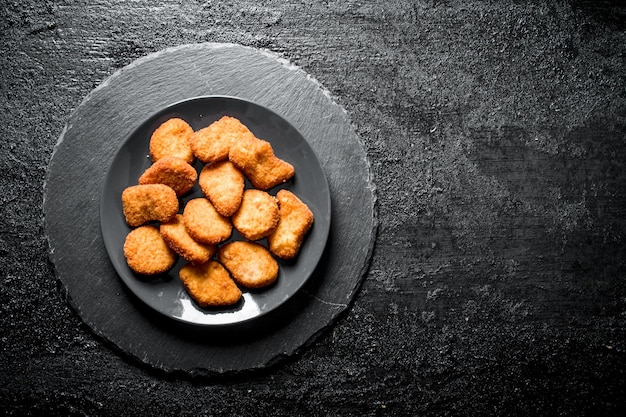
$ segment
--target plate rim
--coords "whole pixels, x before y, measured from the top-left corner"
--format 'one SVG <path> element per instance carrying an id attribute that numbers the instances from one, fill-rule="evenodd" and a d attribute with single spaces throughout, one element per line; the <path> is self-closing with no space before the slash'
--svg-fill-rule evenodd
<path id="1" fill-rule="evenodd" d="M 294 297 L 306 284 L 314 273 L 326 251 L 332 223 L 332 198 L 331 191 L 326 173 L 317 154 L 309 142 L 299 129 L 284 117 L 268 107 L 252 100 L 232 95 L 211 94 L 194 96 L 175 101 L 151 113 L 146 117 L 125 137 L 121 141 L 110 160 L 100 192 L 99 211 L 98 209 L 100 229 L 108 259 L 113 267 L 118 278 L 132 295 L 151 310 L 175 322 L 205 328 L 225 328 L 247 324 L 277 310 Z M 140 131 L 171 110 L 181 105 L 196 101 L 212 100 L 217 99 L 232 101 L 237 101 L 253 105 L 277 117 L 291 127 L 310 148 L 316 164 L 320 168 L 322 181 L 327 198 L 323 213 L 327 213 L 328 219 L 322 231 L 322 239 L 323 243 L 313 267 L 308 274 L 294 289 L 291 293 L 280 302 L 271 308 L 262 311 L 255 315 L 231 322 L 219 323 L 206 323 L 187 320 L 182 317 L 178 317 L 160 310 L 134 291 L 128 283 L 125 277 L 121 274 L 112 258 L 112 251 L 115 249 L 110 247 L 110 243 L 104 237 L 106 233 L 103 218 L 104 209 L 106 204 L 105 191 L 108 187 L 109 180 L 114 163 L 123 149 L 132 139 Z M 202 308 L 196 306 L 201 312 Z"/>

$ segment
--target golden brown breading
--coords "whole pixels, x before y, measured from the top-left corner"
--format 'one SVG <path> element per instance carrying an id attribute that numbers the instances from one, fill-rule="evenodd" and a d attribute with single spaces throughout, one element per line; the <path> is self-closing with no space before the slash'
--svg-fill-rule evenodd
<path id="1" fill-rule="evenodd" d="M 221 161 L 213 164 L 209 164 L 205 165 L 200 173 L 199 180 L 199 185 L 202 191 L 211 202 L 220 214 L 226 217 L 232 216 L 240 206 L 244 192 L 245 182 L 243 173 L 238 169 L 229 161 Z"/>
<path id="2" fill-rule="evenodd" d="M 213 260 L 200 265 L 186 264 L 181 269 L 179 275 L 184 287 L 192 298 L 202 307 L 226 306 L 234 304 L 240 300 L 242 293 L 230 276 L 227 270 L 218 262 Z"/>
<path id="3" fill-rule="evenodd" d="M 231 274 L 234 280 L 243 286 L 250 288 L 259 288 L 267 286 L 274 282 L 278 275 L 278 263 L 264 246 L 254 242 L 242 241 L 233 241 L 221 247 L 218 252 L 218 259 Z"/>
<path id="4" fill-rule="evenodd" d="M 246 136 L 252 136 L 252 134 L 246 126 L 241 123 L 238 119 L 228 116 L 224 116 L 206 127 L 195 132 L 191 139 L 191 145 L 193 152 L 198 159 L 205 163 L 217 162 L 228 158 L 229 150 L 232 143 L 237 141 Z"/>
<path id="5" fill-rule="evenodd" d="M 232 232 L 232 225 L 229 219 L 219 214 L 209 200 L 205 198 L 196 198 L 187 202 L 183 212 L 184 223 L 188 233 L 195 240 L 202 243 L 211 245 L 218 244 L 228 239 Z"/>
<path id="6" fill-rule="evenodd" d="M 233 225 L 242 236 L 249 240 L 258 240 L 269 235 L 277 226 L 280 218 L 279 209 L 276 199 L 265 191 L 253 189 L 247 189 L 244 193 L 240 207 L 231 219 Z"/>
<path id="7" fill-rule="evenodd" d="M 151 275 L 163 273 L 170 269 L 176 263 L 176 255 L 174 251 L 170 249 L 155 226 L 149 225 L 136 228 L 127 235 L 123 249 L 128 265 L 134 272 L 144 275 Z"/>
<path id="8" fill-rule="evenodd" d="M 294 193 L 283 189 L 278 192 L 276 196 L 280 210 L 280 220 L 276 229 L 268 237 L 269 250 L 276 256 L 283 259 L 291 259 L 295 257 L 299 251 L 305 236 L 312 226 L 314 221 L 314 217 L 309 207 L 298 198 Z"/>
<path id="9" fill-rule="evenodd" d="M 233 143 L 229 152 L 229 158 L 235 166 L 242 170 L 255 188 L 262 190 L 267 190 L 288 180 L 293 177 L 295 171 L 293 166 L 287 162 L 275 156 L 273 149 L 270 143 L 252 136 L 248 136 L 238 141 Z"/>
<path id="10" fill-rule="evenodd" d="M 165 156 L 176 156 L 186 161 L 187 163 L 192 164 L 194 160 L 194 155 L 192 150 L 190 141 L 193 134 L 193 129 L 183 120 L 179 118 L 171 118 L 160 125 L 152 134 L 149 145 L 149 151 L 154 163 Z"/>
<path id="11" fill-rule="evenodd" d="M 177 214 L 173 220 L 169 222 L 160 224 L 160 232 L 168 246 L 172 249 L 187 261 L 196 264 L 206 263 L 215 253 L 217 249 L 215 245 L 208 245 L 202 244 L 194 240 L 188 233 L 185 227 L 182 214 Z"/>
<path id="12" fill-rule="evenodd" d="M 122 203 L 124 215 L 128 224 L 133 227 L 139 226 L 151 221 L 156 221 L 165 222 L 169 221 L 177 214 L 179 207 L 179 203 L 175 191 L 171 188 L 163 184 L 146 184 L 127 187 L 122 193 Z"/>
<path id="13" fill-rule="evenodd" d="M 196 169 L 184 160 L 180 158 L 172 156 L 165 156 L 153 164 L 142 174 L 138 180 L 139 184 L 164 184 L 172 188 L 179 197 L 189 192 L 193 187 L 198 177 Z"/>

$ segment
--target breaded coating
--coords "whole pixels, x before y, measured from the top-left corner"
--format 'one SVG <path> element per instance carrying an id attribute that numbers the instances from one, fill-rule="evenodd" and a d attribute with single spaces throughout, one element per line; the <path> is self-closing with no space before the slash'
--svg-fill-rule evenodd
<path id="1" fill-rule="evenodd" d="M 193 166 L 182 159 L 174 156 L 165 156 L 153 164 L 142 174 L 138 180 L 139 184 L 164 184 L 170 187 L 175 191 L 177 196 L 182 196 L 190 191 L 193 187 L 198 177 L 197 173 Z"/>
<path id="2" fill-rule="evenodd" d="M 244 174 L 229 161 L 222 161 L 212 164 L 205 165 L 200 173 L 199 180 L 199 185 L 203 193 L 212 203 L 217 211 L 222 215 L 226 217 L 230 217 L 236 212 L 240 205 L 243 197 L 245 183 Z"/>
<path id="3" fill-rule="evenodd" d="M 242 293 L 230 276 L 227 270 L 218 262 L 213 260 L 200 265 L 186 264 L 181 269 L 179 275 L 183 285 L 189 294 L 196 302 L 201 307 L 207 307 L 226 306 L 234 304 L 240 300 Z"/>
<path id="4" fill-rule="evenodd" d="M 134 272 L 144 275 L 153 275 L 163 273 L 170 269 L 176 263 L 176 253 L 170 249 L 155 226 L 149 225 L 136 228 L 127 235 L 123 249 L 128 265 Z"/>
<path id="5" fill-rule="evenodd" d="M 171 118 L 160 125 L 152 134 L 149 145 L 149 150 L 153 163 L 166 156 L 175 156 L 181 158 L 191 165 L 194 161 L 194 155 L 192 150 L 190 141 L 193 134 L 193 130 L 189 124 L 180 118 Z"/>
<path id="6" fill-rule="evenodd" d="M 249 240 L 259 240 L 269 235 L 277 227 L 280 218 L 279 209 L 276 199 L 265 191 L 253 189 L 247 189 L 244 193 L 240 207 L 231 219 L 233 225 L 242 236 Z"/>
<path id="7" fill-rule="evenodd" d="M 283 189 L 278 192 L 276 196 L 280 210 L 280 220 L 276 229 L 268 237 L 269 250 L 276 256 L 283 259 L 291 259 L 295 257 L 299 251 L 305 236 L 313 225 L 314 219 L 313 214 L 307 205 L 300 200 L 294 193 Z"/>
<path id="8" fill-rule="evenodd" d="M 250 288 L 260 288 L 272 284 L 276 279 L 278 275 L 278 263 L 264 246 L 254 242 L 242 241 L 233 241 L 221 247 L 218 252 L 218 259 L 230 273 L 234 280 L 241 285 Z"/>
<path id="9" fill-rule="evenodd" d="M 202 244 L 194 240 L 188 233 L 185 227 L 182 214 L 177 214 L 173 220 L 169 222 L 160 224 L 160 232 L 168 246 L 187 261 L 196 264 L 206 263 L 215 253 L 217 249 L 215 245 L 210 245 Z"/>
<path id="10" fill-rule="evenodd" d="M 242 170 L 255 188 L 262 190 L 268 190 L 273 187 L 287 181 L 292 178 L 295 172 L 294 167 L 289 163 L 275 156 L 273 149 L 270 143 L 252 136 L 248 136 L 242 140 L 233 143 L 230 149 L 229 158 L 235 166 Z"/>
<path id="11" fill-rule="evenodd" d="M 175 191 L 171 188 L 163 184 L 146 184 L 127 187 L 122 193 L 122 203 L 124 216 L 128 224 L 132 227 L 140 226 L 151 221 L 168 222 L 177 214 L 179 207 L 179 203 Z"/>
<path id="12" fill-rule="evenodd" d="M 184 223 L 187 231 L 192 238 L 201 243 L 212 245 L 218 244 L 228 239 L 232 232 L 232 225 L 229 219 L 219 214 L 209 200 L 205 198 L 195 198 L 186 203 L 183 213 Z"/>
<path id="13" fill-rule="evenodd" d="M 195 132 L 191 139 L 191 145 L 193 152 L 198 159 L 205 163 L 217 162 L 228 158 L 229 151 L 231 144 L 247 136 L 253 136 L 249 129 L 236 118 L 228 116 L 224 116 L 206 127 Z"/>

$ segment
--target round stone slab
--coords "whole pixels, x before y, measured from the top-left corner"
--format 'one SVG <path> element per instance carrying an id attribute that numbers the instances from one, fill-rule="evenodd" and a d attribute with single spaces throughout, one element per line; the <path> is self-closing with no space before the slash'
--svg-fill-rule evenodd
<path id="1" fill-rule="evenodd" d="M 146 56 L 116 72 L 88 95 L 71 116 L 55 147 L 48 169 L 44 193 L 44 209 L 51 260 L 69 303 L 88 327 L 126 354 L 151 367 L 167 372 L 206 375 L 232 373 L 264 368 L 298 352 L 338 318 L 349 306 L 369 266 L 377 227 L 375 193 L 366 154 L 343 109 L 334 102 L 323 88 L 303 71 L 272 53 L 238 45 L 205 43 L 175 47 Z M 289 121 L 306 139 L 318 157 L 328 180 L 332 205 L 330 235 L 322 258 L 312 276 L 301 290 L 279 308 L 256 320 L 233 326 L 209 328 L 174 321 L 152 310 L 130 292 L 115 271 L 105 249 L 100 229 L 99 209 L 105 174 L 115 154 L 129 134 L 151 115 L 169 105 L 189 98 L 209 95 L 222 95 L 238 97 L 263 105 Z"/>

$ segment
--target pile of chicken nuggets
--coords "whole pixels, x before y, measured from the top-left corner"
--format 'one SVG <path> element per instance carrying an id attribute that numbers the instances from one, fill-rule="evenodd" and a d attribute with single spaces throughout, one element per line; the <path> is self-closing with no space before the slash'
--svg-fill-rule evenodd
<path id="1" fill-rule="evenodd" d="M 192 299 L 202 308 L 234 305 L 242 298 L 242 290 L 265 288 L 277 280 L 279 269 L 278 259 L 294 259 L 314 221 L 313 212 L 292 192 L 282 188 L 274 195 L 270 194 L 271 189 L 291 179 L 295 174 L 294 166 L 276 156 L 270 143 L 257 137 L 239 119 L 225 115 L 208 126 L 196 131 L 181 118 L 171 118 L 160 125 L 151 136 L 149 149 L 152 165 L 139 177 L 137 185 L 128 186 L 122 193 L 122 208 L 127 223 L 132 228 L 126 238 L 123 250 L 129 267 L 137 274 L 154 276 L 170 270 L 181 256 L 186 262 L 179 271 L 180 280 Z M 185 204 L 181 198 L 189 193 L 197 182 L 204 196 L 189 199 Z M 243 240 L 230 240 L 234 228 Z M 196 159 L 203 164 L 199 174 L 193 165 Z M 245 178 L 255 188 L 246 188 Z"/>

